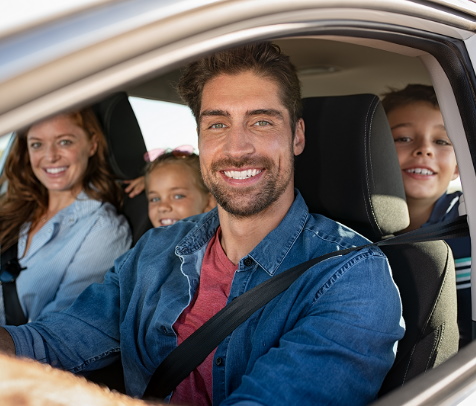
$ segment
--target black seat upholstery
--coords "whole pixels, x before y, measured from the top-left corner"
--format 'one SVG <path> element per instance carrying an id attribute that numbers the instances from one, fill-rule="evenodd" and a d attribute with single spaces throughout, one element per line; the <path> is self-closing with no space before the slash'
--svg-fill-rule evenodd
<path id="1" fill-rule="evenodd" d="M 127 180 L 134 179 L 142 175 L 146 163 L 143 158 L 146 148 L 140 127 L 126 93 L 122 92 L 114 94 L 93 106 L 104 131 L 107 140 L 109 152 L 109 160 L 117 180 Z M 130 199 L 125 193 L 123 211 L 131 226 L 133 237 L 133 245 L 152 225 L 148 217 L 147 201 L 144 191 L 139 195 Z M 118 359 L 110 365 L 90 373 L 85 377 L 91 381 L 103 385 L 120 392 L 125 393 L 124 377 L 121 360 Z"/>
<path id="2" fill-rule="evenodd" d="M 376 241 L 403 230 L 408 226 L 409 220 L 402 180 L 392 136 L 385 114 L 377 96 L 368 94 L 314 98 L 304 99 L 304 118 L 306 126 L 306 146 L 302 155 L 296 157 L 295 184 L 303 195 L 311 211 L 320 213 L 351 227 L 371 240 Z M 434 241 L 381 248 L 389 258 L 395 281 L 401 293 L 406 330 L 405 336 L 399 343 L 396 359 L 382 386 L 380 396 L 403 384 L 415 376 L 438 365 L 458 351 L 458 330 L 456 318 L 456 293 L 454 264 L 451 251 L 444 241 Z"/>
<path id="3" fill-rule="evenodd" d="M 143 175 L 145 163 L 143 156 L 147 150 L 140 127 L 126 93 L 122 92 L 112 95 L 93 106 L 103 128 L 108 143 L 109 153 L 109 161 L 118 180 L 131 180 Z M 140 238 L 145 231 L 152 227 L 148 217 L 146 194 L 142 193 L 134 198 L 124 197 L 123 211 L 131 226 L 133 235 L 133 245 Z"/>

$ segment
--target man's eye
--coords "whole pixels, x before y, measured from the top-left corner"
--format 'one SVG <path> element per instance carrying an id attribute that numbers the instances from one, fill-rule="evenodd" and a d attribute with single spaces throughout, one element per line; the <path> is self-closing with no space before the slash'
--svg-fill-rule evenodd
<path id="1" fill-rule="evenodd" d="M 256 126 L 267 126 L 272 124 L 268 121 L 264 120 L 260 120 L 253 124 Z"/>
<path id="2" fill-rule="evenodd" d="M 212 124 L 209 128 L 216 129 L 221 129 L 225 128 L 225 125 L 222 123 L 214 123 L 216 124 Z"/>

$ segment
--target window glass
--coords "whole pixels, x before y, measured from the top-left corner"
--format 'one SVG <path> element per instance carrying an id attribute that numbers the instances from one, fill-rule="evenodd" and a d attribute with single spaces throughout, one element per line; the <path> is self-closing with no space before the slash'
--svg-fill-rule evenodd
<path id="1" fill-rule="evenodd" d="M 147 149 L 150 150 L 156 148 L 174 148 L 181 145 L 192 145 L 198 152 L 198 143 L 195 120 L 189 108 L 181 104 L 130 97 L 130 101 L 135 113 L 142 131 Z"/>
<path id="2" fill-rule="evenodd" d="M 3 157 L 4 152 L 8 146 L 8 144 L 12 135 L 12 133 L 9 133 L 9 134 L 1 136 L 0 137 L 0 160 L 2 156 Z"/>

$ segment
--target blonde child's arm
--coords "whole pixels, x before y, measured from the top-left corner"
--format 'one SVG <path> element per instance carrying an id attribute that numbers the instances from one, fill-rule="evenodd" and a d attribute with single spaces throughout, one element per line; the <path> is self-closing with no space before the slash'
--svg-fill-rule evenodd
<path id="1" fill-rule="evenodd" d="M 122 182 L 128 185 L 124 190 L 129 196 L 131 198 L 132 198 L 138 195 L 144 191 L 145 187 L 145 181 L 144 176 L 142 176 L 132 180 L 125 180 Z"/>

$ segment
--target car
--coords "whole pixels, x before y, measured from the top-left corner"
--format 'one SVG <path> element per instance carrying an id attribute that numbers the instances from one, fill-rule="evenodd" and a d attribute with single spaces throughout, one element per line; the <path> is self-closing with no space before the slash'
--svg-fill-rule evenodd
<path id="1" fill-rule="evenodd" d="M 274 0 L 123 0 L 90 2 L 87 6 L 65 11 L 0 31 L 0 133 L 7 139 L 18 130 L 50 115 L 82 105 L 97 103 L 119 92 L 127 93 L 142 127 L 148 121 L 145 104 L 155 117 L 165 107 L 184 112 L 184 106 L 173 87 L 183 66 L 193 60 L 214 51 L 256 41 L 270 40 L 279 45 L 295 64 L 302 84 L 303 97 L 332 96 L 370 93 L 380 96 L 391 88 L 400 88 L 410 83 L 430 84 L 435 88 L 448 133 L 454 145 L 461 177 L 455 187 L 463 189 L 470 233 L 474 236 L 476 224 L 476 3 L 468 0 L 380 0 Z M 374 405 L 468 405 L 476 402 L 476 343 L 473 342 L 440 366 L 419 376 L 375 402 Z M 164 122 L 150 134 L 145 134 L 147 147 L 177 147 L 170 135 L 154 141 L 156 131 L 169 123 L 190 137 L 179 142 L 196 145 L 196 134 L 192 131 L 194 119 L 180 120 L 165 114 Z M 9 147 L 5 142 L 5 153 L 0 164 L 1 169 Z M 476 316 L 476 300 L 473 306 L 473 321 Z M 472 283 L 476 288 L 476 275 L 472 273 Z"/>

